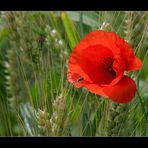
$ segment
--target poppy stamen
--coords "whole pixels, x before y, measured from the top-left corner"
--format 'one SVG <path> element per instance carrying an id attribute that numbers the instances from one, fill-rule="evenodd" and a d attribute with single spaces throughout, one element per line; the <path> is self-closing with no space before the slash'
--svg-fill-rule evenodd
<path id="1" fill-rule="evenodd" d="M 108 58 L 104 58 L 102 62 L 101 68 L 103 72 L 111 74 L 112 76 L 116 76 L 116 72 L 114 70 L 112 66 L 113 65 L 114 59 L 111 57 L 106 57 Z"/>
<path id="2" fill-rule="evenodd" d="M 116 77 L 116 73 L 113 68 L 113 64 L 114 60 L 112 57 L 105 57 L 102 61 L 99 68 L 100 68 L 101 73 L 104 75 L 104 79 L 102 83 L 104 84 L 108 84 Z"/>

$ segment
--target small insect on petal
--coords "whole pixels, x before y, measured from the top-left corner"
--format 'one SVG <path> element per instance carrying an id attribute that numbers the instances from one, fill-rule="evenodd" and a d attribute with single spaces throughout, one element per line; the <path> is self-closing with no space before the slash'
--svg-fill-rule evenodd
<path id="1" fill-rule="evenodd" d="M 81 78 L 83 77 L 79 77 L 75 82 L 74 80 L 74 83 L 79 82 L 80 82 L 85 79 Z"/>

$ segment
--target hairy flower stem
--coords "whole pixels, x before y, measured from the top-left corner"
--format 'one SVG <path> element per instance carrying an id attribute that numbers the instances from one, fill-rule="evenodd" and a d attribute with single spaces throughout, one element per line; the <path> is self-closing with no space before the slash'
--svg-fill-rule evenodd
<path id="1" fill-rule="evenodd" d="M 121 136 L 125 135 L 124 132 L 124 128 L 126 124 L 125 119 L 127 111 L 127 104 L 122 104 L 110 102 L 109 106 L 110 104 L 109 110 L 107 122 L 107 136 Z"/>

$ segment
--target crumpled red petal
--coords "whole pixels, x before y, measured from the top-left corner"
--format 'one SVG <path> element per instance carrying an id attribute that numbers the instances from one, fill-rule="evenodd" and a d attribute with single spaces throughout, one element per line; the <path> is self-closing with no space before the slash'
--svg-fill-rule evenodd
<path id="1" fill-rule="evenodd" d="M 117 47 L 121 50 L 122 54 L 123 58 L 124 56 L 125 64 L 125 70 L 138 70 L 140 69 L 142 65 L 142 61 L 134 55 L 134 53 L 132 47 L 123 39 L 118 36 L 116 42 Z"/>
<path id="2" fill-rule="evenodd" d="M 120 43 L 120 40 L 118 40 L 118 35 L 117 37 L 116 33 L 112 32 L 108 32 L 101 30 L 97 30 L 93 32 L 91 32 L 85 36 L 85 37 L 81 39 L 80 43 L 78 44 L 74 50 L 77 50 L 78 48 L 79 52 L 83 52 L 83 50 L 91 46 L 97 45 L 101 45 L 111 50 L 112 50 L 113 54 L 117 55 L 118 54 L 120 53 L 120 49 L 118 47 L 117 49 L 116 42 L 119 41 Z"/>
<path id="3" fill-rule="evenodd" d="M 132 99 L 135 95 L 136 91 L 136 85 L 134 81 L 130 78 L 126 76 L 123 76 L 123 77 L 116 85 L 112 86 L 101 87 L 100 85 L 96 84 L 88 84 L 84 86 L 91 92 L 102 96 L 106 98 L 110 99 L 115 102 L 120 103 L 126 103 L 132 100 Z"/>
<path id="4" fill-rule="evenodd" d="M 135 56 L 131 62 L 130 61 L 127 67 L 126 66 L 126 70 L 131 71 L 139 70 L 141 68 L 142 64 L 142 61 L 138 58 L 136 57 Z"/>
<path id="5" fill-rule="evenodd" d="M 108 96 L 103 92 L 103 88 L 105 87 L 103 87 L 98 84 L 86 84 L 85 87 L 86 88 L 91 92 L 95 94 L 100 95 L 103 97 L 108 98 Z"/>
<path id="6" fill-rule="evenodd" d="M 83 49 L 85 50 L 81 53 L 78 52 L 80 52 L 79 49 L 74 49 L 74 50 L 71 55 L 69 61 L 68 65 L 69 67 L 69 71 L 73 74 L 77 74 L 83 78 L 87 81 L 91 83 L 108 83 L 112 80 L 107 73 L 103 73 L 101 68 L 105 68 L 103 67 L 101 67 L 103 59 L 106 58 L 113 58 L 113 54 L 112 54 L 111 50 L 108 49 L 103 46 L 97 45 L 95 46 L 90 46 L 89 48 Z"/>
<path id="7" fill-rule="evenodd" d="M 67 76 L 68 77 L 68 81 L 73 84 L 76 88 L 79 88 L 85 85 L 87 82 L 84 80 L 82 79 L 81 81 L 81 78 L 78 74 L 74 73 L 71 73 L 69 70 Z M 80 78 L 80 81 L 77 80 L 79 80 Z"/>
<path id="8" fill-rule="evenodd" d="M 122 103 L 126 103 L 132 100 L 132 99 L 135 95 L 136 91 L 136 86 L 135 81 L 130 78 L 131 77 L 123 76 L 122 78 L 116 85 L 112 86 L 108 86 L 103 88 L 102 90 L 109 98 L 115 102 Z"/>

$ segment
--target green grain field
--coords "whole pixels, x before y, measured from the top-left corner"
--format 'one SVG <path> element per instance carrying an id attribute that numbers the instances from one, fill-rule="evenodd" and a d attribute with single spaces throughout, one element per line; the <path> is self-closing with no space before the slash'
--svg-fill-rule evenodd
<path id="1" fill-rule="evenodd" d="M 81 11 L 83 12 L 76 11 L 32 12 L 19 11 L 1 12 L 0 13 L 0 136 L 69 136 L 67 137 L 83 136 L 148 136 L 148 12 L 132 11 Z M 129 72 L 130 77 L 136 82 L 137 88 L 136 95 L 130 102 L 125 104 L 121 103 L 115 103 L 110 100 L 94 94 L 83 88 L 76 88 L 67 80 L 68 60 L 73 49 L 86 34 L 97 29 L 101 29 L 107 31 L 114 32 L 123 38 L 133 47 L 135 55 L 141 59 L 143 64 L 141 69 L 137 71 Z"/>

